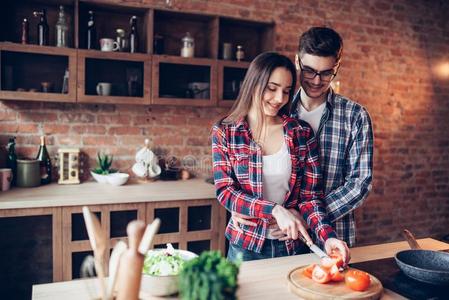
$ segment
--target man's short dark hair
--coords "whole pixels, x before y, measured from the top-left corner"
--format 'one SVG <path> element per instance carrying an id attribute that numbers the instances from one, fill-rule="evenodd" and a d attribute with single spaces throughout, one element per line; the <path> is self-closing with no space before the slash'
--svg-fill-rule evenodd
<path id="1" fill-rule="evenodd" d="M 312 27 L 307 31 L 303 33 L 299 40 L 299 55 L 304 53 L 323 57 L 334 56 L 338 62 L 340 60 L 343 48 L 343 42 L 341 36 L 334 30 L 330 28 L 324 27 Z"/>

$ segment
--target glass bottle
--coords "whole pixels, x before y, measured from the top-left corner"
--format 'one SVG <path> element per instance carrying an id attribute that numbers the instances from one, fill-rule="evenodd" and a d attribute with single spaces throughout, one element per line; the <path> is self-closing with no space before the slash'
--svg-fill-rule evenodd
<path id="1" fill-rule="evenodd" d="M 46 147 L 45 142 L 45 136 L 41 136 L 41 141 L 40 145 L 36 159 L 40 161 L 40 166 L 41 184 L 47 184 L 51 182 L 51 177 L 52 169 L 51 160 Z"/>
<path id="2" fill-rule="evenodd" d="M 59 10 L 58 19 L 55 26 L 56 32 L 56 36 L 55 34 L 56 40 L 56 47 L 68 47 L 68 28 L 67 19 L 64 10 L 64 6 L 60 5 Z"/>
<path id="3" fill-rule="evenodd" d="M 28 44 L 29 42 L 29 22 L 27 18 L 24 18 L 22 22 L 21 40 L 21 43 L 24 44 Z"/>
<path id="4" fill-rule="evenodd" d="M 97 49 L 97 44 L 96 31 L 94 19 L 94 12 L 92 11 L 88 11 L 88 19 L 86 37 L 86 49 Z"/>
<path id="5" fill-rule="evenodd" d="M 243 51 L 243 46 L 239 45 L 237 47 L 236 55 L 236 59 L 237 61 L 241 61 L 244 60 L 245 56 L 244 49 Z"/>
<path id="6" fill-rule="evenodd" d="M 8 153 L 6 164 L 8 169 L 9 167 L 12 171 L 13 176 L 12 180 L 11 185 L 14 186 L 16 185 L 17 171 L 17 158 L 15 150 L 15 137 L 11 137 L 8 142 L 7 147 L 6 146 Z"/>
<path id="7" fill-rule="evenodd" d="M 46 14 L 46 10 L 42 9 L 41 11 L 34 11 L 33 14 L 35 17 L 39 17 L 40 19 L 38 24 L 37 25 L 37 33 L 38 41 L 37 45 L 44 46 L 49 44 L 49 31 Z"/>
<path id="8" fill-rule="evenodd" d="M 194 43 L 194 39 L 190 34 L 188 31 L 185 36 L 182 39 L 181 57 L 194 57 L 194 49 L 195 45 Z"/>
<path id="9" fill-rule="evenodd" d="M 129 36 L 129 48 L 131 53 L 134 53 L 138 52 L 139 41 L 137 29 L 137 18 L 136 16 L 132 16 L 130 21 L 131 25 L 131 30 Z"/>

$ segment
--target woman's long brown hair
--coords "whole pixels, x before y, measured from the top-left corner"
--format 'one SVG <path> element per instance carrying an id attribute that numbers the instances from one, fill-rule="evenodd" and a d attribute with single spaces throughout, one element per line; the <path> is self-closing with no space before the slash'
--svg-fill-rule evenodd
<path id="1" fill-rule="evenodd" d="M 288 114 L 295 91 L 296 81 L 296 70 L 291 60 L 287 57 L 276 52 L 264 52 L 256 57 L 251 63 L 249 67 L 243 82 L 237 99 L 231 109 L 228 116 L 221 121 L 222 124 L 227 124 L 236 122 L 246 117 L 252 104 L 255 99 L 262 99 L 262 96 L 267 86 L 271 73 L 277 68 L 282 67 L 290 71 L 292 78 L 292 83 L 289 95 L 288 103 L 279 110 L 278 115 Z M 262 130 L 264 123 L 264 116 L 262 108 L 262 105 L 259 105 L 259 114 L 258 125 L 255 131 L 253 128 L 253 138 L 259 142 L 262 135 L 261 129 Z"/>

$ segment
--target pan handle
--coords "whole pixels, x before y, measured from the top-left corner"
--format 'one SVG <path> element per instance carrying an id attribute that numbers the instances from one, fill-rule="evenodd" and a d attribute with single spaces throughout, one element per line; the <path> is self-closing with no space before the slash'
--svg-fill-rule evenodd
<path id="1" fill-rule="evenodd" d="M 405 229 L 403 231 L 403 235 L 405 239 L 406 239 L 408 243 L 412 250 L 413 249 L 421 249 L 421 248 L 417 242 L 414 236 L 409 230 Z"/>

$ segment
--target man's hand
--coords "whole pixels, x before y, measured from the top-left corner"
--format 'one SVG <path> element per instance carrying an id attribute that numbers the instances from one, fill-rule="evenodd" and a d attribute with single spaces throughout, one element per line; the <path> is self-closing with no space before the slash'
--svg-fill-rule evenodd
<path id="1" fill-rule="evenodd" d="M 251 226 L 257 226 L 257 223 L 248 220 L 250 219 L 254 219 L 255 218 L 251 217 L 238 213 L 234 212 L 231 213 L 231 218 L 235 228 L 238 232 L 243 233 L 243 231 L 240 227 L 240 224 Z"/>
<path id="2" fill-rule="evenodd" d="M 340 253 L 342 257 L 344 265 L 345 266 L 348 264 L 351 258 L 349 249 L 347 245 L 344 241 L 334 238 L 330 238 L 326 240 L 325 245 L 326 254 L 331 255 L 332 252 L 336 251 Z"/>

